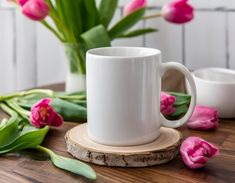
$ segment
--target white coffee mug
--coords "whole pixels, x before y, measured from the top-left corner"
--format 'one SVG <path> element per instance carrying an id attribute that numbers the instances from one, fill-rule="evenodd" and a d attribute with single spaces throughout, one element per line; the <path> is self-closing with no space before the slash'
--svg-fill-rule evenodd
<path id="1" fill-rule="evenodd" d="M 161 126 L 176 128 L 184 124 L 190 118 L 195 106 L 196 96 L 195 83 L 189 71 L 181 64 L 173 62 L 165 63 L 161 63 L 161 52 L 157 49 L 137 47 L 106 47 L 89 50 L 86 55 L 87 81 L 87 99 L 88 121 L 88 134 L 89 138 L 98 143 L 115 146 L 125 146 L 138 145 L 150 142 L 156 139 L 159 135 Z M 170 121 L 164 118 L 160 111 L 161 76 L 169 69 L 176 69 L 184 74 L 188 80 L 191 88 L 191 102 L 188 111 L 183 118 L 174 121 Z"/>

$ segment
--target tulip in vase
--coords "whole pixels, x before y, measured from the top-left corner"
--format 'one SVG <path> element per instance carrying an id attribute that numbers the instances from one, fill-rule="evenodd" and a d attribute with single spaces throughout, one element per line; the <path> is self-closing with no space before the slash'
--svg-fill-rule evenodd
<path id="1" fill-rule="evenodd" d="M 150 18 L 162 17 L 166 20 L 173 23 L 185 23 L 189 21 L 193 18 L 193 8 L 187 4 L 187 0 L 175 0 L 165 6 L 159 14 L 145 16 L 145 12 L 147 0 L 131 0 L 124 8 L 124 16 L 112 26 L 109 26 L 118 5 L 118 0 L 101 0 L 99 4 L 94 0 L 10 0 L 18 5 L 25 16 L 35 21 L 39 21 L 47 28 L 61 41 L 64 46 L 66 54 L 68 59 L 69 71 L 67 75 L 66 86 L 66 91 L 69 92 L 83 91 L 86 87 L 85 80 L 86 73 L 85 54 L 87 50 L 99 47 L 107 47 L 111 46 L 111 41 L 115 39 L 128 38 L 138 36 L 156 31 L 157 30 L 152 28 L 130 29 L 139 21 Z M 52 19 L 49 22 L 48 19 Z"/>

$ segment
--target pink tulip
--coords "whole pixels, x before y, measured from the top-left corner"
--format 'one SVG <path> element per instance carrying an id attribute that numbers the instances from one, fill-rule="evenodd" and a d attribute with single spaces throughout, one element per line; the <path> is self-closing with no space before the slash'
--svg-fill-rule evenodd
<path id="1" fill-rule="evenodd" d="M 19 4 L 22 6 L 28 1 L 30 0 L 16 0 L 18 3 Z"/>
<path id="2" fill-rule="evenodd" d="M 213 129 L 217 128 L 219 124 L 218 123 L 218 111 L 215 109 L 209 107 L 203 106 L 196 106 L 192 115 L 187 124 L 189 128 L 199 130 L 206 130 Z"/>
<path id="3" fill-rule="evenodd" d="M 146 0 L 132 0 L 132 1 L 125 5 L 124 8 L 124 16 L 128 15 L 137 10 L 146 6 Z"/>
<path id="4" fill-rule="evenodd" d="M 51 105 L 50 107 L 49 103 L 51 102 L 51 99 L 50 98 L 46 98 L 42 99 L 34 105 L 32 106 L 31 111 L 30 119 L 32 125 L 38 128 L 41 128 L 47 125 L 52 126 L 57 126 L 55 127 L 61 126 L 63 122 L 63 118 L 57 113 L 55 111 Z"/>
<path id="5" fill-rule="evenodd" d="M 191 5 L 187 4 L 187 1 L 189 0 L 174 0 L 168 4 L 164 6 L 163 6 L 162 10 L 162 14 L 165 20 L 166 20 L 172 23 L 180 24 L 188 22 L 194 18 L 194 9 Z"/>
<path id="6" fill-rule="evenodd" d="M 29 0 L 23 5 L 22 9 L 22 13 L 29 18 L 33 20 L 39 21 L 37 20 L 43 20 L 49 13 L 49 7 L 45 1 L 43 0 Z"/>
<path id="7" fill-rule="evenodd" d="M 198 137 L 187 137 L 189 138 L 185 139 L 181 145 L 180 150 L 181 155 L 184 162 L 189 168 L 194 169 L 204 167 L 208 160 L 208 159 L 213 157 L 219 154 L 219 151 L 217 147 L 202 139 Z"/>
<path id="8" fill-rule="evenodd" d="M 161 113 L 165 115 L 169 115 L 175 112 L 175 108 L 174 110 L 173 106 L 176 100 L 176 97 L 168 94 L 165 92 L 161 92 L 160 97 L 160 101 Z"/>

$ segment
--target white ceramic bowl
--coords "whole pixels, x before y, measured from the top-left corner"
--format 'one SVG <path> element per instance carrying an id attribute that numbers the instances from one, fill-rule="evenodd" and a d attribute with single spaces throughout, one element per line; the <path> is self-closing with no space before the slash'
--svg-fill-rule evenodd
<path id="1" fill-rule="evenodd" d="M 197 70 L 192 73 L 192 74 L 195 80 L 196 87 L 197 93 L 197 104 L 199 105 L 203 105 L 213 107 L 217 109 L 218 109 L 220 118 L 234 118 L 235 116 L 235 72 L 234 70 L 219 68 L 206 68 L 204 69 Z"/>

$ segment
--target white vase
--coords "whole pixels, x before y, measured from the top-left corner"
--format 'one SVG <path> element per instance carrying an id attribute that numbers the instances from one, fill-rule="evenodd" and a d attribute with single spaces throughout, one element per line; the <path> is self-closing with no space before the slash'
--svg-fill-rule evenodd
<path id="1" fill-rule="evenodd" d="M 72 92 L 76 92 L 85 91 L 86 89 L 86 75 L 81 74 L 77 73 L 72 73 L 68 72 L 67 74 L 65 86 L 65 91 L 70 93 Z"/>

